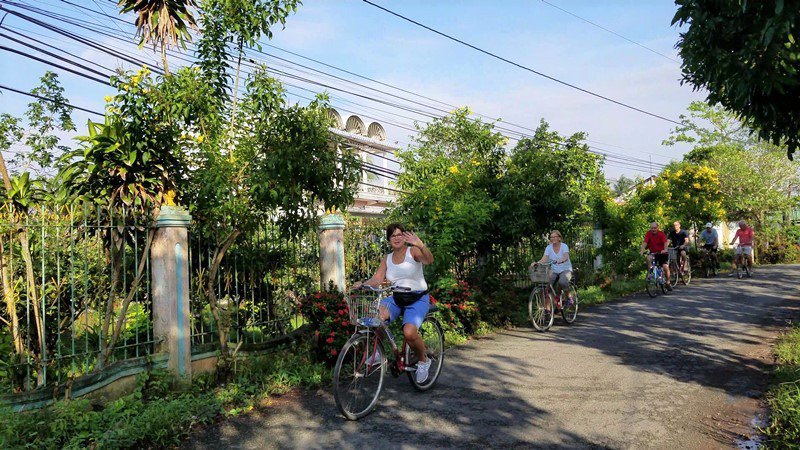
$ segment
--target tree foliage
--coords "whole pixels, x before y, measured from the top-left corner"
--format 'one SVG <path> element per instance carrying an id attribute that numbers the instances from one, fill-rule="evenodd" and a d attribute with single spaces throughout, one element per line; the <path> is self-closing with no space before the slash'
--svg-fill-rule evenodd
<path id="1" fill-rule="evenodd" d="M 688 226 L 693 226 L 699 230 L 698 223 L 709 222 L 716 222 L 724 218 L 723 200 L 719 175 L 715 170 L 705 166 L 685 162 L 672 165 L 663 171 L 657 179 L 657 183 L 664 194 L 664 198 L 660 199 L 669 221 L 677 220 Z"/>
<path id="2" fill-rule="evenodd" d="M 568 137 L 563 137 L 550 129 L 548 124 L 542 120 L 533 137 L 520 140 L 511 153 L 508 169 L 507 193 L 508 197 L 503 203 L 506 218 L 503 222 L 504 228 L 510 231 L 510 239 L 541 234 L 552 228 L 569 229 L 591 220 L 593 199 L 606 189 L 602 171 L 602 160 L 600 156 L 590 153 L 587 145 L 581 142 L 586 138 L 586 133 L 576 133 Z"/>
<path id="3" fill-rule="evenodd" d="M 191 103 L 183 103 L 183 97 L 172 98 L 163 79 L 154 79 L 149 70 L 143 69 L 136 73 L 112 77 L 112 85 L 118 89 L 118 94 L 108 98 L 104 123 L 88 122 L 89 135 L 78 138 L 82 147 L 64 156 L 65 167 L 60 174 L 61 182 L 73 195 L 114 208 L 124 207 L 144 213 L 156 211 L 166 199 L 167 192 L 174 192 L 185 172 L 185 163 L 181 152 L 187 141 L 187 136 L 182 133 L 182 125 L 192 123 L 197 117 L 192 112 Z"/>
<path id="4" fill-rule="evenodd" d="M 417 147 L 408 149 L 399 153 L 402 171 L 398 178 L 398 187 L 404 191 L 392 213 L 394 218 L 404 221 L 413 228 L 425 231 L 424 238 L 436 256 L 433 265 L 433 272 L 443 277 L 457 261 L 462 261 L 475 253 L 479 245 L 491 236 L 492 221 L 499 208 L 497 194 L 499 181 L 503 176 L 505 161 L 503 146 L 507 140 L 490 124 L 470 119 L 468 109 L 460 109 L 440 119 L 436 119 L 421 130 L 416 140 Z"/>
<path id="5" fill-rule="evenodd" d="M 698 89 L 709 90 L 708 101 L 713 104 L 719 104 L 734 112 L 755 129 L 762 138 L 778 145 L 786 142 L 789 159 L 800 144 L 800 79 L 800 51 L 797 40 L 798 24 L 800 20 L 800 3 L 796 0 L 780 0 L 773 2 L 724 0 L 712 2 L 699 0 L 676 0 L 678 9 L 671 23 L 681 26 L 688 24 L 688 29 L 681 33 L 677 46 L 683 60 L 683 80 Z"/>
<path id="6" fill-rule="evenodd" d="M 496 131 L 493 124 L 470 118 L 468 109 L 460 109 L 443 118 L 435 120 L 419 131 L 418 146 L 399 153 L 402 169 L 398 185 L 404 191 L 392 213 L 393 217 L 425 232 L 425 240 L 436 256 L 433 266 L 434 275 L 446 280 L 453 267 L 462 268 L 471 257 L 477 259 L 476 270 L 483 271 L 493 263 L 491 257 L 501 249 L 520 245 L 545 234 L 547 229 L 558 227 L 569 229 L 590 220 L 593 197 L 604 191 L 605 185 L 600 169 L 603 161 L 580 142 L 586 137 L 580 132 L 565 139 L 542 122 L 533 139 L 522 139 L 510 153 L 505 150 L 506 138 Z"/>
<path id="7" fill-rule="evenodd" d="M 703 102 L 693 102 L 689 108 L 689 117 L 682 117 L 682 125 L 674 129 L 667 143 L 686 142 L 694 144 L 694 148 L 684 156 L 684 161 L 709 167 L 718 173 L 723 207 L 729 220 L 744 219 L 761 223 L 766 213 L 786 211 L 796 203 L 792 196 L 800 184 L 800 168 L 796 162 L 786 160 L 784 156 L 786 149 L 755 138 L 748 127 L 740 122 L 731 112 L 717 106 L 713 107 Z"/>
<path id="8" fill-rule="evenodd" d="M 140 47 L 146 43 L 152 43 L 154 48 L 160 47 L 162 55 L 162 61 L 166 73 L 169 74 L 166 49 L 176 45 L 184 46 L 186 41 L 191 41 L 190 29 L 198 29 L 191 9 L 196 6 L 196 0 L 119 0 L 118 5 L 123 13 L 132 12 L 136 14 L 137 36 L 140 36 Z"/>

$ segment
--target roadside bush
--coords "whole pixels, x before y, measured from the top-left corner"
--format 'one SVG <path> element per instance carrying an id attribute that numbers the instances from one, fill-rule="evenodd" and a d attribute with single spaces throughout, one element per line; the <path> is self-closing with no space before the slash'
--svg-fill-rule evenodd
<path id="1" fill-rule="evenodd" d="M 758 259 L 760 264 L 776 264 L 795 263 L 800 262 L 800 250 L 795 242 L 790 242 L 783 239 L 773 242 L 766 248 L 762 252 Z"/>
<path id="2" fill-rule="evenodd" d="M 472 334 L 477 328 L 478 323 L 481 317 L 478 305 L 475 300 L 475 293 L 468 283 L 461 281 L 451 288 L 437 289 L 432 293 L 433 300 L 435 299 L 439 308 L 440 318 L 443 326 L 448 327 L 454 331 L 468 334 Z"/>
<path id="3" fill-rule="evenodd" d="M 334 289 L 327 291 L 317 292 L 302 298 L 298 306 L 301 313 L 315 331 L 313 336 L 315 360 L 333 366 L 338 357 L 338 353 L 352 333 L 354 324 L 350 323 L 348 306 L 343 294 Z"/>

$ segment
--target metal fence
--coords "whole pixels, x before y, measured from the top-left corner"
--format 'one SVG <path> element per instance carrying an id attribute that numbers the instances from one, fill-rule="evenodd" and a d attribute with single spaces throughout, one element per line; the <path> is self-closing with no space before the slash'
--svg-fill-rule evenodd
<path id="1" fill-rule="evenodd" d="M 356 282 L 365 280 L 372 277 L 380 264 L 381 258 L 391 251 L 385 237 L 385 220 L 379 219 L 371 219 L 353 218 L 347 225 L 344 232 L 345 260 L 345 270 L 348 287 Z"/>
<path id="2" fill-rule="evenodd" d="M 297 309 L 297 302 L 300 297 L 319 289 L 319 244 L 316 227 L 311 227 L 294 239 L 284 238 L 274 223 L 266 222 L 253 233 L 240 237 L 226 253 L 218 269 L 214 286 L 221 308 L 225 309 L 232 320 L 230 340 L 247 344 L 257 344 L 290 331 L 301 324 Z M 218 341 L 218 328 L 212 316 L 209 301 L 204 292 L 217 243 L 197 233 L 190 233 L 190 272 L 192 324 L 192 343 L 194 349 L 216 348 Z"/>
<path id="3" fill-rule="evenodd" d="M 131 299 L 113 352 L 106 351 L 106 363 L 152 353 L 154 344 L 150 298 L 149 253 L 145 247 L 150 229 L 125 211 L 112 211 L 87 203 L 61 208 L 36 208 L 20 214 L 4 208 L 0 213 L 0 269 L 2 273 L 3 306 L 0 310 L 0 393 L 19 392 L 66 380 L 93 370 L 98 365 L 98 357 L 114 333 L 125 298 Z M 141 262 L 145 275 L 136 288 L 132 286 Z"/>

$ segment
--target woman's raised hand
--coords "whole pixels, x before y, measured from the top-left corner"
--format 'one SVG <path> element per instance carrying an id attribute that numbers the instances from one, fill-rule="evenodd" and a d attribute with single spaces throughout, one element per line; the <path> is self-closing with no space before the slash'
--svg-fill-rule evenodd
<path id="1" fill-rule="evenodd" d="M 419 247 L 423 247 L 424 245 L 420 238 L 414 233 L 409 231 L 407 231 L 403 233 L 403 237 L 405 242 L 413 246 Z"/>

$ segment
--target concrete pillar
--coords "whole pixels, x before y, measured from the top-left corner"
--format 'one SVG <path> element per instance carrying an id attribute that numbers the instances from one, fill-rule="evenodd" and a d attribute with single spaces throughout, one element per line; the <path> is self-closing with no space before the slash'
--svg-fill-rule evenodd
<path id="1" fill-rule="evenodd" d="M 345 281 L 344 254 L 344 246 L 343 246 L 345 222 L 341 216 L 334 214 L 327 214 L 321 218 L 319 228 L 320 262 L 320 281 L 322 290 L 326 291 L 331 280 L 340 292 L 344 292 L 346 288 Z"/>
<path id="2" fill-rule="evenodd" d="M 151 248 L 151 278 L 154 337 L 159 341 L 156 351 L 168 353 L 168 368 L 178 379 L 186 381 L 191 380 L 191 337 L 189 295 L 188 227 L 191 221 L 191 215 L 180 206 L 163 206 L 156 223 L 157 228 Z"/>
<path id="3" fill-rule="evenodd" d="M 599 249 L 603 246 L 604 232 L 602 229 L 593 229 L 593 243 L 595 248 L 598 252 L 595 258 L 594 263 L 594 267 L 595 271 L 599 270 L 603 264 L 603 260 L 602 256 L 599 252 Z"/>

